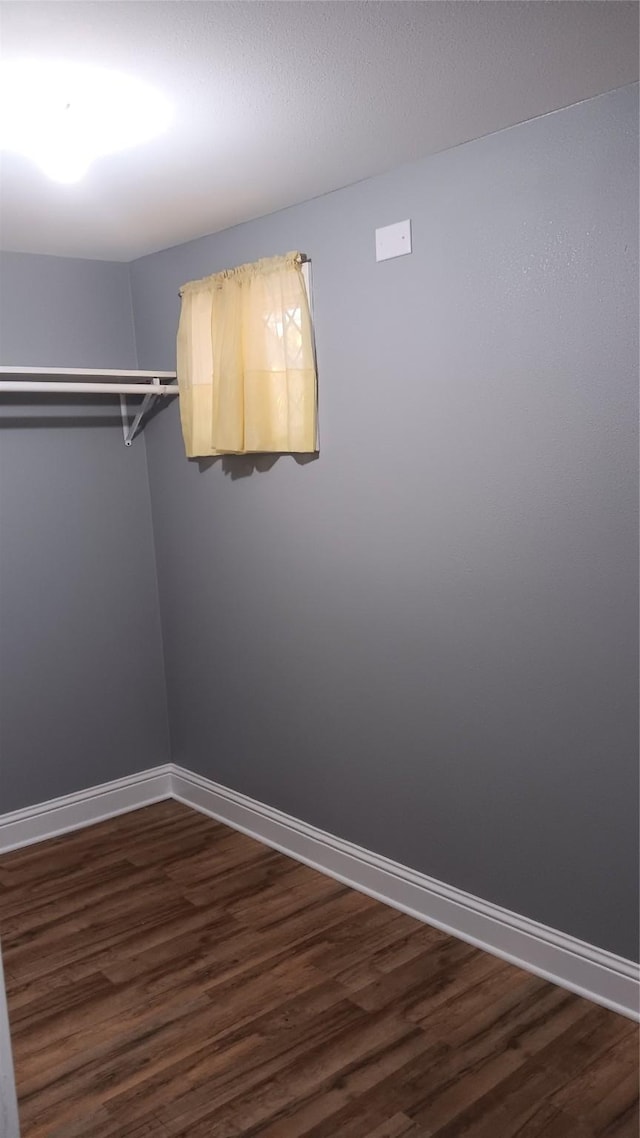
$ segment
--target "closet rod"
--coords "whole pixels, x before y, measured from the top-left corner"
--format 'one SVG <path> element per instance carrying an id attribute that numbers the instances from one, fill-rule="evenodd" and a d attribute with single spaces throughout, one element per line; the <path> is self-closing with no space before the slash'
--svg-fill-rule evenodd
<path id="1" fill-rule="evenodd" d="M 91 377 L 100 378 L 145 379 L 156 381 L 164 379 L 169 380 L 176 378 L 176 371 L 143 370 L 130 368 L 124 369 L 89 368 L 49 366 L 0 365 L 0 374 L 6 375 L 31 377 L 42 376 L 74 376 L 86 378 Z"/>
<path id="2" fill-rule="evenodd" d="M 180 393 L 177 384 L 172 385 L 141 383 L 129 383 L 73 382 L 18 380 L 0 380 L 0 392 L 33 392 L 51 394 L 67 393 L 78 394 L 90 394 L 94 393 L 115 395 L 125 394 L 142 396 L 146 394 L 151 394 L 155 396 L 176 396 Z"/>

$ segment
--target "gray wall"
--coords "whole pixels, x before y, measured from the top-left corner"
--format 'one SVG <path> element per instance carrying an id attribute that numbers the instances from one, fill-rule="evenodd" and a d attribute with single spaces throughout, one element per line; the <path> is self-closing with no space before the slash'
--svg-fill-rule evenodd
<path id="1" fill-rule="evenodd" d="M 184 460 L 175 405 L 160 414 L 146 432 L 167 666 L 173 758 L 184 765 L 435 877 L 631 958 L 637 951 L 637 495 L 635 438 L 637 381 L 637 88 L 628 88 L 511 129 L 269 217 L 138 261 L 130 267 L 140 365 L 172 367 L 180 283 L 245 260 L 298 247 L 312 256 L 320 384 L 321 452 L 318 462 L 230 460 L 201 464 Z M 413 221 L 414 255 L 375 265 L 373 228 L 408 217 Z"/>
<path id="2" fill-rule="evenodd" d="M 0 403 L 0 814 L 168 761 L 168 731 L 155 565 L 144 437 L 124 448 L 117 397 L 3 397 Z M 137 367 L 127 265 L 8 253 L 0 259 L 0 360 L 3 364 L 84 367 Z"/>

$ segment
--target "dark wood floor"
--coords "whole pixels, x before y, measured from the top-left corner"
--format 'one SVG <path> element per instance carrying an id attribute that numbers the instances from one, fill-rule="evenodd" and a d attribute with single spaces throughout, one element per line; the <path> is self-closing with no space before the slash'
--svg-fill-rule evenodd
<path id="1" fill-rule="evenodd" d="M 369 899 L 174 802 L 166 802 L 0 858 L 0 914 L 23 1138 L 298 1138 L 638 1138 L 636 1025 Z"/>

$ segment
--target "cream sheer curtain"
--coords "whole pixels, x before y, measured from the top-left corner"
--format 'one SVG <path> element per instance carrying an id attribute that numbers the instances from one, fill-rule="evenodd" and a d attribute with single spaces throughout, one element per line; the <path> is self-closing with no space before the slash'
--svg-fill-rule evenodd
<path id="1" fill-rule="evenodd" d="M 182 427 L 188 457 L 238 453 L 275 452 L 312 452 L 316 450 L 316 377 L 311 319 L 299 254 L 291 253 L 234 268 L 182 286 L 182 305 L 177 341 L 177 367 Z"/>

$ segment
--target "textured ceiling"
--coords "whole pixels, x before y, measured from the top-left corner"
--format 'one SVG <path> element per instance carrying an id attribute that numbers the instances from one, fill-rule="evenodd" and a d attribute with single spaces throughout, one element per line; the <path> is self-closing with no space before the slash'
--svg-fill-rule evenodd
<path id="1" fill-rule="evenodd" d="M 41 2 L 0 3 L 1 57 L 7 59 L 25 56 L 88 62 L 136 75 L 160 88 L 175 105 L 175 122 L 167 134 L 137 150 L 97 161 L 83 182 L 68 187 L 50 182 L 24 157 L 1 155 L 0 237 L 3 249 L 126 260 L 299 202 L 428 154 L 629 83 L 638 77 L 638 4 L 613 1 L 427 0 L 420 2 L 278 2 L 204 0 Z"/>

